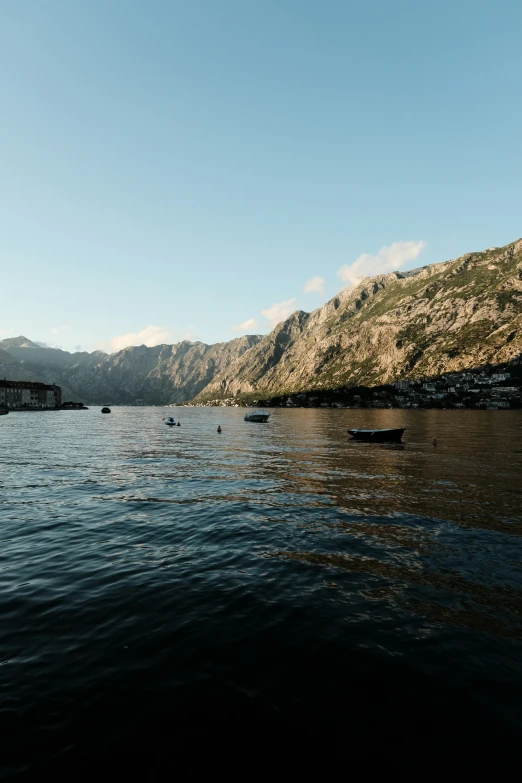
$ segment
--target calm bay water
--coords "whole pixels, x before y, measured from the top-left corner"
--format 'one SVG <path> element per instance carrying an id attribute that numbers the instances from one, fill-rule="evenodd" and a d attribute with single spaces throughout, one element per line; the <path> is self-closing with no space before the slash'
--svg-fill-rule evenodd
<path id="1" fill-rule="evenodd" d="M 168 429 L 161 418 L 173 411 L 160 408 L 114 408 L 110 416 L 91 411 L 10 414 L 0 419 L 0 705 L 3 776 L 78 769 L 94 763 L 165 768 L 182 754 L 237 738 L 254 748 L 262 739 L 268 752 L 315 743 L 332 758 L 369 749 L 427 748 L 471 736 L 505 741 L 522 736 L 522 415 L 518 412 L 315 410 L 274 410 L 269 425 L 248 424 L 239 409 L 173 409 L 182 426 Z M 407 426 L 403 445 L 356 444 L 347 437 L 347 426 Z"/>

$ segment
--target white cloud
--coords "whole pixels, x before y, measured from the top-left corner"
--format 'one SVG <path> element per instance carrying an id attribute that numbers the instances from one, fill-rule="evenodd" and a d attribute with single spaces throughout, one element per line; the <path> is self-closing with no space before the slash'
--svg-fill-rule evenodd
<path id="1" fill-rule="evenodd" d="M 382 246 L 376 255 L 363 253 L 351 264 L 345 264 L 338 271 L 339 278 L 352 285 L 356 285 L 365 277 L 377 275 L 381 273 L 388 273 L 397 270 L 407 262 L 416 259 L 425 247 L 425 241 L 419 241 L 395 242 L 388 246 Z"/>
<path id="2" fill-rule="evenodd" d="M 56 335 L 68 330 L 70 326 L 66 325 L 61 325 L 63 326 L 53 327 L 51 330 L 51 334 Z"/>
<path id="3" fill-rule="evenodd" d="M 323 294 L 324 290 L 325 280 L 319 276 L 315 276 L 308 280 L 303 287 L 303 291 L 306 293 L 314 293 Z"/>
<path id="4" fill-rule="evenodd" d="M 250 318 L 239 324 L 233 327 L 232 326 L 232 331 L 236 331 L 247 332 L 257 328 L 257 322 L 256 318 Z"/>
<path id="5" fill-rule="evenodd" d="M 296 299 L 294 298 L 278 303 L 275 303 L 270 307 L 260 312 L 265 318 L 272 329 L 279 323 L 287 318 L 294 311 Z"/>
<path id="6" fill-rule="evenodd" d="M 192 342 L 197 340 L 199 338 L 198 337 L 195 330 L 195 326 L 190 324 L 183 334 L 182 339 L 188 341 Z"/>
<path id="7" fill-rule="evenodd" d="M 116 352 L 133 345 L 144 345 L 152 347 L 166 342 L 169 334 L 163 327 L 150 325 L 138 332 L 130 333 L 114 337 L 110 341 L 110 348 L 111 352 Z"/>

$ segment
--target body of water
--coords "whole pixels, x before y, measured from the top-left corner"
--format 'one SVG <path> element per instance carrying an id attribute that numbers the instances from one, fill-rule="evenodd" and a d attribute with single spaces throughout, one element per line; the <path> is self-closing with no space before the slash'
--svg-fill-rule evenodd
<path id="1" fill-rule="evenodd" d="M 241 409 L 119 408 L 104 416 L 100 410 L 10 414 L 0 419 L 0 661 L 1 769 L 4 776 L 84 769 L 88 764 L 163 771 L 191 753 L 241 746 L 266 753 L 300 753 L 317 746 L 327 759 L 352 758 L 370 751 L 387 754 L 460 745 L 466 736 L 485 742 L 515 742 L 522 732 L 522 414 L 515 412 L 368 410 L 274 410 L 267 425 L 245 423 Z M 356 444 L 345 433 L 348 427 L 407 427 L 401 445 Z M 173 413 L 182 427 L 167 428 L 162 418 Z"/>

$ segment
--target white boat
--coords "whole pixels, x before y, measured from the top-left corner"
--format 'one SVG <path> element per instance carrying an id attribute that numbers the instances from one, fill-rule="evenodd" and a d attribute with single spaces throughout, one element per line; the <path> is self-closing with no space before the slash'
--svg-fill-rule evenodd
<path id="1" fill-rule="evenodd" d="M 263 423 L 267 423 L 270 414 L 264 411 L 260 410 L 255 410 L 255 411 L 247 413 L 244 418 L 245 421 Z"/>
<path id="2" fill-rule="evenodd" d="M 169 426 L 173 426 L 177 423 L 175 421 L 172 417 L 168 417 L 165 422 L 165 424 Z"/>

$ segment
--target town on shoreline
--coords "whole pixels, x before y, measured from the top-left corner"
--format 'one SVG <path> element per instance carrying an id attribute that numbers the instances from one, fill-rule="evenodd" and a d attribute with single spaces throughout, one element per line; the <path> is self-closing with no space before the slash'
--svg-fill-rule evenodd
<path id="1" fill-rule="evenodd" d="M 182 403 L 189 406 L 206 407 L 246 407 L 253 406 L 299 408 L 395 408 L 476 409 L 497 410 L 522 408 L 521 382 L 522 378 L 522 366 L 500 369 L 447 373 L 436 379 L 403 379 L 391 384 L 372 387 L 346 387 L 332 390 L 320 389 L 264 397 L 258 393 L 244 394 L 233 397 Z"/>
<path id="2" fill-rule="evenodd" d="M 391 384 L 370 387 L 364 386 L 345 387 L 334 389 L 316 389 L 270 395 L 259 392 L 245 393 L 232 397 L 210 399 L 196 398 L 190 401 L 171 403 L 166 407 L 250 407 L 254 406 L 296 408 L 391 408 L 414 409 L 418 408 L 491 410 L 522 409 L 522 365 L 515 364 L 503 367 L 447 373 L 437 378 L 400 379 Z M 75 410 L 87 408 L 82 402 L 62 401 L 62 390 L 60 386 L 28 381 L 13 381 L 0 379 L 0 410 L 7 411 Z M 130 405 L 141 407 L 150 404 L 142 400 L 137 400 Z"/>

